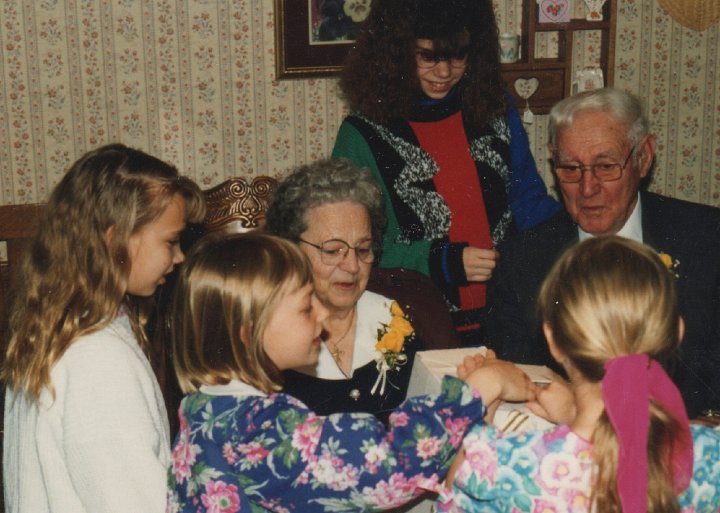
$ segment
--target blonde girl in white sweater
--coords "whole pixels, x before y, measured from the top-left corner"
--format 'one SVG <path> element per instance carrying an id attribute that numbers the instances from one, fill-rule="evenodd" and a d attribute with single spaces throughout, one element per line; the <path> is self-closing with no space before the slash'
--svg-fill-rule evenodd
<path id="1" fill-rule="evenodd" d="M 164 510 L 170 447 L 168 423 L 162 395 L 148 359 L 148 341 L 142 329 L 148 314 L 148 301 L 165 277 L 184 258 L 178 240 L 188 220 L 200 220 L 205 211 L 200 189 L 190 180 L 180 176 L 175 168 L 147 154 L 121 145 L 108 145 L 85 154 L 70 169 L 51 194 L 37 235 L 33 241 L 12 298 L 9 345 L 0 377 L 7 383 L 4 436 L 4 488 L 7 513 L 100 513 L 107 512 L 160 513 Z"/>

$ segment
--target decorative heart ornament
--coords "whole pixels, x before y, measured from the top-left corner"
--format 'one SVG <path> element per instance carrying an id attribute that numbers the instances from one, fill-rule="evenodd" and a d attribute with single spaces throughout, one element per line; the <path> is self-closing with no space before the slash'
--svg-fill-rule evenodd
<path id="1" fill-rule="evenodd" d="M 569 0 L 537 0 L 539 7 L 539 23 L 562 23 L 570 21 L 570 15 Z"/>
<path id="2" fill-rule="evenodd" d="M 537 90 L 539 85 L 539 79 L 532 77 L 534 78 L 523 79 L 525 78 L 519 78 L 515 80 L 514 85 L 516 91 L 520 97 L 526 100 L 530 98 Z"/>
<path id="3" fill-rule="evenodd" d="M 720 3 L 716 0 L 658 0 L 658 3 L 679 23 L 686 27 L 699 31 L 703 31 L 720 20 Z"/>
<path id="4" fill-rule="evenodd" d="M 604 4 L 605 4 L 606 0 L 584 0 L 588 10 L 586 17 L 586 21 L 603 21 L 602 8 Z"/>

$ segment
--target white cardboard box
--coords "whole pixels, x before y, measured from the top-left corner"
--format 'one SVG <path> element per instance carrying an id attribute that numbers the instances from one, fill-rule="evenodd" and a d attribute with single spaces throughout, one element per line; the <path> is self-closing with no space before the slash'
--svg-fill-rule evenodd
<path id="1" fill-rule="evenodd" d="M 462 348 L 458 349 L 420 351 L 416 353 L 408 389 L 408 397 L 420 395 L 438 394 L 443 376 L 448 375 L 457 376 L 456 368 L 466 356 L 484 352 L 486 348 Z M 533 430 L 539 430 L 551 427 L 551 423 L 533 414 L 522 403 L 503 403 L 498 407 L 493 424 L 504 431 Z M 544 366 L 517 364 L 535 383 L 548 383 L 553 380 L 551 370 Z"/>

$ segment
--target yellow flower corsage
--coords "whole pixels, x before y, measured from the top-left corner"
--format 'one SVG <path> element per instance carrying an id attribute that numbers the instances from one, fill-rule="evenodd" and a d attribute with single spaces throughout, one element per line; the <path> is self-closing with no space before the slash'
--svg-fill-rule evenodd
<path id="1" fill-rule="evenodd" d="M 679 260 L 673 258 L 668 254 L 664 252 L 660 252 L 659 257 L 662 262 L 673 275 L 679 279 L 678 268 L 680 264 Z"/>
<path id="2" fill-rule="evenodd" d="M 377 332 L 378 341 L 375 346 L 378 355 L 376 359 L 376 363 L 379 375 L 371 391 L 372 395 L 379 391 L 380 395 L 384 394 L 386 384 L 388 380 L 387 373 L 391 370 L 397 370 L 407 362 L 407 356 L 403 352 L 406 341 L 414 337 L 414 330 L 398 303 L 394 301 L 390 307 L 392 318 L 388 324 L 382 323 Z"/>

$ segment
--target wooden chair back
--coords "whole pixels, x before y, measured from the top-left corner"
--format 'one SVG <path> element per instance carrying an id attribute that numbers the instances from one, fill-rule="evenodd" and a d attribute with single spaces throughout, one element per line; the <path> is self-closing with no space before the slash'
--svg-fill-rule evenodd
<path id="1" fill-rule="evenodd" d="M 38 229 L 43 206 L 39 204 L 30 204 L 26 205 L 16 205 L 0 206 L 0 243 L 4 243 L 6 252 L 6 258 L 0 260 L 0 349 L 3 355 L 6 346 L 7 312 L 11 281 L 17 272 L 16 268 L 20 263 L 31 239 Z"/>
<path id="2" fill-rule="evenodd" d="M 223 231 L 229 233 L 244 232 L 264 226 L 268 200 L 278 182 L 275 178 L 267 176 L 257 176 L 251 182 L 242 177 L 230 179 L 210 189 L 204 190 L 208 207 L 203 227 L 204 231 Z M 43 207 L 41 204 L 0 206 L 0 243 L 5 245 L 6 258 L 0 259 L 0 350 L 4 351 L 6 339 L 8 295 L 15 268 L 21 260 L 30 240 L 37 231 Z"/>
<path id="3" fill-rule="evenodd" d="M 228 233 L 239 233 L 261 228 L 265 225 L 265 216 L 270 196 L 279 183 L 275 178 L 268 176 L 258 176 L 250 181 L 243 177 L 231 178 L 220 184 L 205 191 L 207 206 L 207 213 L 204 225 L 205 231 L 222 231 Z"/>
<path id="4" fill-rule="evenodd" d="M 399 268 L 373 268 L 368 282 L 367 289 L 393 299 L 403 308 L 423 344 L 422 350 L 445 349 L 461 348 L 461 342 L 456 333 L 450 313 L 441 292 L 430 278 L 416 271 Z"/>

